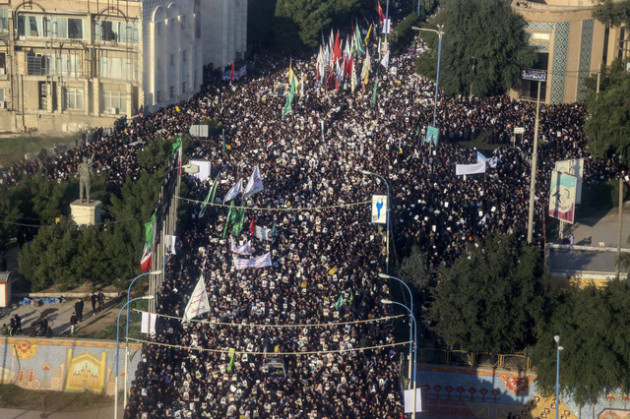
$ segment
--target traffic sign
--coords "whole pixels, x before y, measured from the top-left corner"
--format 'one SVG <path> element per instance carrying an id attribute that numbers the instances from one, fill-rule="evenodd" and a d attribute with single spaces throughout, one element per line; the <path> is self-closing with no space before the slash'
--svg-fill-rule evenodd
<path id="1" fill-rule="evenodd" d="M 522 71 L 521 75 L 523 79 L 533 81 L 546 82 L 546 78 L 547 74 L 545 70 L 538 70 L 528 69 L 526 70 L 522 70 Z"/>

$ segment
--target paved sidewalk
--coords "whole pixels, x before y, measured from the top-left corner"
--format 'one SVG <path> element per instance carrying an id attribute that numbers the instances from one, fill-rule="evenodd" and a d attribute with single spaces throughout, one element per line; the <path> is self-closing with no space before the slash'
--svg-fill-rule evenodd
<path id="1" fill-rule="evenodd" d="M 112 406 L 102 406 L 83 410 L 69 411 L 65 410 L 57 411 L 48 411 L 46 412 L 33 410 L 15 409 L 4 409 L 0 408 L 0 417 L 4 419 L 39 419 L 43 418 L 62 419 L 112 419 L 114 415 L 113 403 Z M 119 409 L 119 417 L 122 417 L 123 411 L 121 401 Z"/>

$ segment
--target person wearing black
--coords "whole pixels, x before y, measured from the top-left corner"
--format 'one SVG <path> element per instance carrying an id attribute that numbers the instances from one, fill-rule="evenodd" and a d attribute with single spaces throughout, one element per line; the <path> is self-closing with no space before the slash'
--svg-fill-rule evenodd
<path id="1" fill-rule="evenodd" d="M 74 305 L 76 317 L 78 322 L 79 322 L 82 320 L 81 313 L 81 300 L 77 300 Z"/>
<path id="2" fill-rule="evenodd" d="M 72 335 L 74 334 L 75 328 L 77 324 L 77 316 L 75 312 L 73 312 L 71 316 L 70 321 L 71 326 L 70 333 Z"/>
<path id="3" fill-rule="evenodd" d="M 15 314 L 16 326 L 16 333 L 22 334 L 21 320 L 21 316 L 20 318 L 19 314 Z"/>
<path id="4" fill-rule="evenodd" d="M 12 336 L 16 334 L 17 332 L 17 325 L 16 316 L 15 314 L 11 317 L 10 321 L 9 334 Z"/>
<path id="5" fill-rule="evenodd" d="M 105 297 L 103 293 L 104 292 L 99 292 L 98 297 L 99 308 L 99 312 L 103 310 L 105 302 Z"/>
<path id="6" fill-rule="evenodd" d="M 96 294 L 92 293 L 90 298 L 93 312 L 93 315 L 95 315 L 97 311 L 97 298 Z"/>

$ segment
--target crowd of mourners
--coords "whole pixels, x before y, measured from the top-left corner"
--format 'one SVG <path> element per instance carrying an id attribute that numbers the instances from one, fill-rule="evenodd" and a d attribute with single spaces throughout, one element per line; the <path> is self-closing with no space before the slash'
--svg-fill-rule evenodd
<path id="1" fill-rule="evenodd" d="M 230 83 L 210 78 L 202 93 L 187 102 L 117 122 L 111 131 L 64 153 L 21 163 L 2 171 L 0 181 L 8 187 L 39 171 L 55 181 L 74 175 L 83 155 L 91 158 L 97 171 L 106 171 L 113 187 L 138 177 L 141 170 L 134 155 L 149 142 L 187 132 L 190 125 L 211 117 L 221 121 L 228 148 L 217 138 L 191 140 L 186 158 L 211 161 L 211 180 L 183 173 L 187 194 L 179 204 L 187 210 L 178 223 L 176 253 L 168 258 L 167 273 L 157 301 L 159 317 L 156 333 L 143 348 L 142 358 L 132 382 L 125 418 L 195 417 L 263 418 L 400 418 L 403 412 L 401 370 L 407 347 L 394 339 L 394 321 L 386 317 L 400 313 L 381 301 L 389 296 L 388 281 L 380 278 L 387 255 L 383 226 L 371 223 L 371 195 L 387 193 L 387 186 L 372 172 L 386 178 L 391 195 L 391 265 L 415 245 L 427 253 L 428 269 L 450 262 L 487 234 L 513 234 L 524 240 L 526 230 L 535 103 L 514 101 L 504 96 L 482 99 L 460 97 L 439 99 L 436 124 L 441 132 L 438 146 L 424 143 L 427 126 L 432 125 L 434 83 L 414 74 L 414 54 L 391 57 L 388 68 L 381 68 L 375 104 L 371 106 L 374 79 L 351 95 L 349 85 L 330 91 L 316 88 L 315 57 L 293 61 L 292 67 L 303 82 L 292 104 L 293 112 L 282 119 L 286 89 L 288 60 L 271 56 L 258 56 L 248 78 Z M 587 152 L 582 126 L 585 110 L 582 104 L 542 106 L 536 201 L 535 242 L 542 242 L 542 214 L 546 211 L 551 171 L 556 160 L 585 157 L 585 182 L 606 180 L 620 171 L 616 159 L 594 160 Z M 256 165 L 264 181 L 264 191 L 234 201 L 245 206 L 246 223 L 240 234 L 223 238 L 228 209 L 221 199 L 240 178 L 246 183 Z M 499 147 L 484 154 L 496 158 L 496 167 L 488 167 L 484 175 L 455 176 L 455 164 L 477 162 L 477 150 L 458 144 L 484 134 Z M 272 267 L 236 269 L 231 249 L 230 237 L 239 245 L 249 240 L 255 256 L 271 253 Z M 211 310 L 190 322 L 181 322 L 188 299 L 201 276 L 205 281 Z M 200 214 L 201 204 L 214 180 L 219 182 L 215 203 Z M 257 225 L 275 233 L 262 239 L 254 234 Z M 526 133 L 512 144 L 514 127 L 523 127 Z"/>

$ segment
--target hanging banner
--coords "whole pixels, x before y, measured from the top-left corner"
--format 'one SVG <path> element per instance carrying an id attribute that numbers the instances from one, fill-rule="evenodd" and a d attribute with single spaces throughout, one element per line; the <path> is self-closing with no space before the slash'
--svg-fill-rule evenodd
<path id="1" fill-rule="evenodd" d="M 576 176 L 577 180 L 576 197 L 576 204 L 580 204 L 581 202 L 582 187 L 584 172 L 584 158 L 580 158 L 578 159 L 573 159 L 557 161 L 555 163 L 555 170 L 561 172 L 566 173 L 570 175 Z"/>
<path id="2" fill-rule="evenodd" d="M 456 175 L 462 175 L 481 174 L 485 173 L 486 169 L 486 161 L 480 161 L 482 162 L 471 164 L 456 164 Z"/>
<path id="3" fill-rule="evenodd" d="M 439 129 L 435 127 L 431 126 L 428 126 L 426 132 L 425 143 L 433 143 L 436 147 L 438 143 L 439 133 Z"/>
<path id="4" fill-rule="evenodd" d="M 201 276 L 198 281 L 194 290 L 185 309 L 183 319 L 182 317 L 182 322 L 186 322 L 199 315 L 210 311 L 209 299 L 207 293 L 203 276 Z"/>
<path id="5" fill-rule="evenodd" d="M 240 258 L 233 256 L 233 261 L 235 269 L 239 270 L 249 268 L 262 268 L 272 266 L 271 253 L 267 253 L 263 255 L 255 258 L 249 259 Z"/>
<path id="6" fill-rule="evenodd" d="M 550 216 L 569 223 L 574 223 L 574 217 L 577 183 L 577 177 L 553 170 L 551 179 L 550 188 L 549 209 L 548 214 Z"/>
<path id="7" fill-rule="evenodd" d="M 372 195 L 372 223 L 386 224 L 387 220 L 387 216 L 388 202 L 386 195 Z"/>

